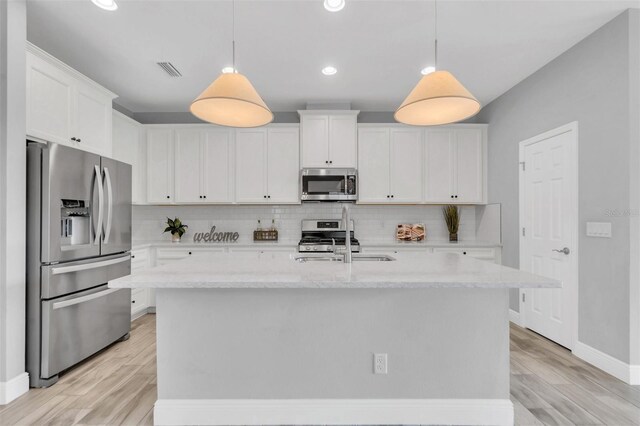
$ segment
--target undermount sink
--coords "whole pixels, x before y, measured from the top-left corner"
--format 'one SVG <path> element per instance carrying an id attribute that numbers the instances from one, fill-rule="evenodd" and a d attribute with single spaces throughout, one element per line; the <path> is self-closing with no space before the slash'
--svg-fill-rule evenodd
<path id="1" fill-rule="evenodd" d="M 293 257 L 295 261 L 302 263 L 319 261 L 320 262 L 344 262 L 344 256 L 328 255 L 324 256 L 312 255 L 300 255 Z M 390 256 L 386 255 L 364 255 L 352 254 L 352 261 L 372 261 L 376 262 L 385 261 L 395 261 L 396 259 Z"/>

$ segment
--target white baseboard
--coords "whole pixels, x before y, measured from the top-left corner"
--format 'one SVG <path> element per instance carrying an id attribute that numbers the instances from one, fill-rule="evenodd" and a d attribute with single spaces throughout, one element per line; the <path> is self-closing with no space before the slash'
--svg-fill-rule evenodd
<path id="1" fill-rule="evenodd" d="M 4 405 L 9 403 L 25 393 L 29 390 L 29 378 L 28 373 L 24 372 L 10 380 L 5 382 L 0 382 L 0 405 Z"/>
<path id="2" fill-rule="evenodd" d="M 509 310 L 509 320 L 515 324 L 522 327 L 520 313 L 514 310 L 510 309 Z"/>
<path id="3" fill-rule="evenodd" d="M 571 353 L 579 358 L 606 372 L 630 385 L 640 385 L 640 365 L 630 365 L 577 340 Z"/>
<path id="4" fill-rule="evenodd" d="M 272 400 L 268 399 L 228 400 L 175 400 L 161 399 L 155 402 L 154 413 L 154 425 L 161 425 L 305 425 L 312 424 L 335 425 L 352 424 L 362 425 L 439 424 L 476 425 L 514 425 L 514 411 L 512 402 L 508 399 L 314 399 Z"/>

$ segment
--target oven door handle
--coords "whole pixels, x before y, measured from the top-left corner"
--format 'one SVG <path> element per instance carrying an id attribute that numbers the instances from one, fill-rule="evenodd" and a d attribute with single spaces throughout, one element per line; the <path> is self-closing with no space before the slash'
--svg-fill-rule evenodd
<path id="1" fill-rule="evenodd" d="M 55 310 L 60 309 L 71 306 L 86 302 L 91 300 L 106 296 L 120 290 L 119 288 L 115 288 L 111 289 L 104 290 L 99 292 L 76 298 L 64 301 L 58 302 L 52 304 L 52 309 Z"/>

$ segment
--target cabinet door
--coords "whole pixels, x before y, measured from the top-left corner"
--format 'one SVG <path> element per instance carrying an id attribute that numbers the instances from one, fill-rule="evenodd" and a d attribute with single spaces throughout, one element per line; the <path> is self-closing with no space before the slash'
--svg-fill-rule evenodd
<path id="1" fill-rule="evenodd" d="M 440 130 L 427 130 L 426 134 L 425 149 L 425 168 L 424 172 L 425 182 L 425 201 L 433 203 L 449 203 L 454 202 L 454 182 L 453 175 L 454 161 L 453 154 L 454 136 L 452 130 L 442 129 Z"/>
<path id="2" fill-rule="evenodd" d="M 357 118 L 354 116 L 338 116 L 329 116 L 329 167 L 344 168 L 355 168 L 357 165 Z"/>
<path id="3" fill-rule="evenodd" d="M 296 128 L 268 129 L 268 138 L 267 167 L 268 177 L 267 181 L 268 185 L 268 201 L 271 203 L 300 203 L 299 182 L 300 178 L 299 155 L 299 130 Z"/>
<path id="4" fill-rule="evenodd" d="M 302 168 L 319 167 L 329 167 L 329 117 L 325 115 L 312 116 L 305 116 L 301 117 L 301 134 Z"/>
<path id="5" fill-rule="evenodd" d="M 456 148 L 455 157 L 456 169 L 455 180 L 456 180 L 454 197 L 457 203 L 479 203 L 483 202 L 483 182 L 484 166 L 483 134 L 481 129 L 462 129 L 455 130 Z"/>
<path id="6" fill-rule="evenodd" d="M 390 188 L 389 184 L 390 180 L 389 141 L 389 128 L 363 128 L 359 130 L 359 140 L 358 161 L 359 165 L 358 174 L 358 203 L 385 203 L 390 201 Z"/>
<path id="7" fill-rule="evenodd" d="M 130 164 L 132 167 L 132 202 L 135 204 L 140 204 L 145 202 L 145 188 L 142 186 L 145 181 L 143 174 L 145 160 L 143 156 L 144 151 L 142 146 L 143 142 L 141 138 L 143 127 L 129 118 L 114 110 L 112 118 L 112 157 L 117 160 Z"/>
<path id="8" fill-rule="evenodd" d="M 267 134 L 266 129 L 257 129 L 249 130 L 239 129 L 236 133 L 236 201 L 239 203 L 264 203 L 268 202 L 267 195 Z"/>
<path id="9" fill-rule="evenodd" d="M 173 202 L 173 133 L 172 129 L 164 128 L 149 128 L 147 131 L 147 198 L 150 203 L 169 203 Z"/>
<path id="10" fill-rule="evenodd" d="M 197 203 L 204 202 L 201 180 L 201 165 L 202 161 L 201 142 L 202 131 L 199 129 L 177 129 L 175 132 L 175 155 L 174 174 L 175 202 L 180 203 Z"/>
<path id="11" fill-rule="evenodd" d="M 76 87 L 74 104 L 72 136 L 78 140 L 75 147 L 106 156 L 111 156 L 112 102 L 110 98 L 106 97 L 98 91 L 87 85 L 79 84 Z"/>
<path id="12" fill-rule="evenodd" d="M 422 133 L 421 129 L 402 129 L 392 128 L 390 131 L 390 187 L 391 201 L 397 203 L 418 203 L 422 201 L 423 188 Z"/>
<path id="13" fill-rule="evenodd" d="M 203 193 L 204 201 L 209 203 L 214 202 L 231 202 L 230 178 L 232 170 L 230 166 L 231 156 L 231 134 L 230 130 L 222 129 L 212 129 L 203 131 L 202 153 L 202 171 Z"/>
<path id="14" fill-rule="evenodd" d="M 30 53 L 27 53 L 26 66 L 27 70 L 26 83 L 26 102 L 27 112 L 26 117 L 27 135 L 49 141 L 70 145 L 71 132 L 72 88 L 72 80 L 60 70 Z"/>

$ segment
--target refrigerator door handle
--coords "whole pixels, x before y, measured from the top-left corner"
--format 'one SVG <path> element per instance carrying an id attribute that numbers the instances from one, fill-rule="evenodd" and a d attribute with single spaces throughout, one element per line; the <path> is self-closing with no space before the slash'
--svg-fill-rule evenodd
<path id="1" fill-rule="evenodd" d="M 70 306 L 76 305 L 85 302 L 102 297 L 103 297 L 120 290 L 119 288 L 115 288 L 111 289 L 104 290 L 99 292 L 76 298 L 64 301 L 58 302 L 52 304 L 52 309 L 55 310 Z"/>
<path id="2" fill-rule="evenodd" d="M 95 269 L 116 264 L 126 262 L 130 260 L 130 256 L 125 256 L 119 258 L 96 262 L 70 266 L 55 267 L 51 269 L 51 275 L 58 275 L 68 273 L 88 270 Z"/>
<path id="3" fill-rule="evenodd" d="M 104 194 L 103 189 L 100 169 L 98 165 L 94 166 L 95 175 L 98 191 L 98 203 L 99 201 L 98 217 L 95 234 L 95 239 L 94 244 L 99 244 L 101 239 L 102 231 L 103 214 Z"/>
<path id="4" fill-rule="evenodd" d="M 112 184 L 110 175 L 108 167 L 104 167 L 106 188 L 107 192 L 108 201 L 107 208 L 107 220 L 105 229 L 104 234 L 104 243 L 107 244 L 110 236 L 112 224 L 113 210 L 113 195 Z"/>

